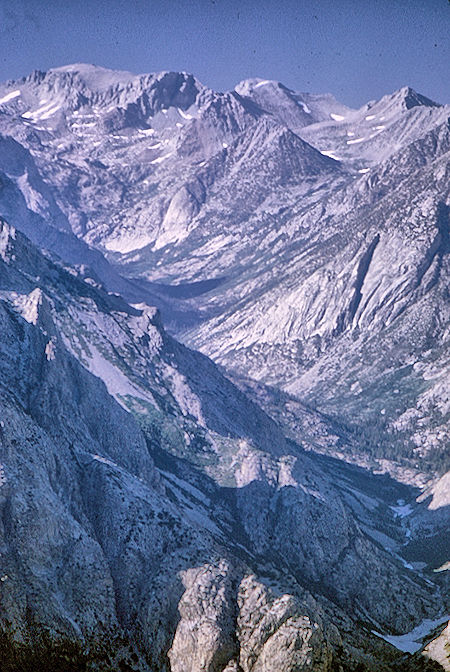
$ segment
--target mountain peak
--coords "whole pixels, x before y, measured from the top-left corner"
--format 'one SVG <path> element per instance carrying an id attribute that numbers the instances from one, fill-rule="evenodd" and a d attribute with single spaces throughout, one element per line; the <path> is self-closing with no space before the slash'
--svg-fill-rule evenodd
<path id="1" fill-rule="evenodd" d="M 47 72 L 50 74 L 67 73 L 79 77 L 88 88 L 92 90 L 103 91 L 114 85 L 126 83 L 133 79 L 136 75 L 130 72 L 110 69 L 93 64 L 79 63 L 53 68 Z"/>
<path id="2" fill-rule="evenodd" d="M 248 95 L 252 90 L 260 88 L 264 86 L 275 87 L 279 87 L 280 83 L 274 80 L 271 80 L 259 78 L 250 78 L 240 81 L 235 87 L 235 91 L 242 95 Z"/>
<path id="3" fill-rule="evenodd" d="M 441 104 L 437 103 L 417 92 L 409 86 L 405 86 L 389 94 L 384 95 L 381 99 L 370 101 L 359 110 L 359 114 L 365 115 L 369 112 L 371 113 L 364 118 L 369 121 L 378 117 L 380 119 L 391 119 L 403 116 L 404 113 L 417 107 L 417 112 L 422 108 L 434 109 L 443 107 Z"/>
<path id="4" fill-rule="evenodd" d="M 413 108 L 422 106 L 427 107 L 441 107 L 441 104 L 437 103 L 417 92 L 412 88 L 408 86 L 404 86 L 391 94 L 387 94 L 377 101 L 371 101 L 364 107 L 368 109 L 381 106 L 387 109 L 392 109 L 397 111 L 404 110 L 408 110 Z"/>
<path id="5" fill-rule="evenodd" d="M 64 66 L 53 68 L 48 71 L 46 75 L 68 74 L 77 77 L 91 90 L 101 93 L 114 86 L 121 85 L 126 85 L 133 81 L 147 83 L 150 81 L 166 83 L 176 81 L 180 83 L 180 87 L 184 82 L 194 81 L 200 88 L 202 85 L 192 74 L 185 71 L 173 71 L 167 70 L 138 74 L 132 73 L 128 71 L 116 70 L 93 64 L 81 63 L 75 63 Z"/>
<path id="6" fill-rule="evenodd" d="M 441 107 L 441 105 L 428 98 L 417 92 L 412 88 L 408 86 L 404 86 L 398 91 L 394 94 L 403 99 L 406 109 L 410 109 L 416 106 L 437 107 Z"/>
<path id="7" fill-rule="evenodd" d="M 337 101 L 331 94 L 313 94 L 296 91 L 277 81 L 257 78 L 242 80 L 234 89 L 242 96 L 255 102 L 262 109 L 276 118 L 297 133 L 306 126 L 333 118 L 333 114 L 343 119 L 351 110 Z"/>

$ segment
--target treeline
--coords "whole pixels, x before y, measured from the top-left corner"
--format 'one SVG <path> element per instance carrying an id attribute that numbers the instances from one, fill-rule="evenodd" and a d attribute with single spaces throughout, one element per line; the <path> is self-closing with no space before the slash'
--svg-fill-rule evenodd
<path id="1" fill-rule="evenodd" d="M 351 433 L 358 445 L 358 450 L 375 459 L 388 459 L 404 465 L 419 468 L 423 472 L 441 475 L 447 472 L 450 468 L 450 452 L 444 448 L 429 448 L 424 459 L 418 454 L 417 447 L 404 433 L 387 428 L 385 420 L 380 418 L 366 424 L 350 427 Z"/>
<path id="2" fill-rule="evenodd" d="M 100 643 L 88 645 L 76 639 L 72 640 L 52 637 L 47 630 L 32 627 L 30 632 L 19 640 L 13 637 L 10 630 L 0 630 L 0 672 L 133 672 L 137 669 L 138 657 L 126 643 L 119 638 L 105 636 Z M 117 655 L 117 651 L 125 652 Z"/>

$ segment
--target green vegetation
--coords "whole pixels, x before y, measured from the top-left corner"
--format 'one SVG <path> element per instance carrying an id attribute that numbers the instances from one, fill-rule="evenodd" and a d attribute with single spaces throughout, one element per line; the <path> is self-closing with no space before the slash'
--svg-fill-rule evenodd
<path id="1" fill-rule="evenodd" d="M 106 634 L 102 635 L 101 640 L 94 643 L 88 644 L 76 639 L 71 640 L 57 636 L 52 636 L 49 631 L 34 624 L 21 642 L 14 639 L 11 633 L 11 628 L 7 631 L 0 631 L 0 672 L 132 672 L 137 669 L 138 657 L 129 644 L 122 638 Z"/>

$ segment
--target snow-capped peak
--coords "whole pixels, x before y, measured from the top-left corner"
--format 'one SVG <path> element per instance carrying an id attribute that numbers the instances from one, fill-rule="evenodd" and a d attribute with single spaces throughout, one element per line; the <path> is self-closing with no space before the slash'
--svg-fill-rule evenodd
<path id="1" fill-rule="evenodd" d="M 125 84 L 136 77 L 132 72 L 114 70 L 92 64 L 80 63 L 76 63 L 50 69 L 47 74 L 54 73 L 67 73 L 78 76 L 88 88 L 94 91 L 104 91 L 113 86 L 119 84 Z"/>

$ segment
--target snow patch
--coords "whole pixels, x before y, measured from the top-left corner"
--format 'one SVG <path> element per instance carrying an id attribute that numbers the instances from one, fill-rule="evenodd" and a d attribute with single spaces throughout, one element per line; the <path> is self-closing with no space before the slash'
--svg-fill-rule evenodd
<path id="1" fill-rule="evenodd" d="M 341 160 L 340 158 L 336 156 L 333 150 L 320 150 L 320 153 L 325 156 L 329 157 L 335 160 Z"/>
<path id="2" fill-rule="evenodd" d="M 16 98 L 21 94 L 20 90 L 15 90 L 6 95 L 0 99 L 0 104 L 4 104 Z"/>
<path id="3" fill-rule="evenodd" d="M 367 115 L 365 118 L 366 121 L 368 121 L 372 120 L 376 118 L 376 115 Z"/>
<path id="4" fill-rule="evenodd" d="M 226 142 L 222 142 L 222 147 L 226 149 L 227 147 L 228 149 L 228 144 Z"/>
<path id="5" fill-rule="evenodd" d="M 57 112 L 62 106 L 58 103 L 50 102 L 40 107 L 35 110 L 30 110 L 26 112 L 21 115 L 23 119 L 29 119 L 32 121 L 40 121 L 44 120 L 48 118 Z"/>
<path id="6" fill-rule="evenodd" d="M 358 138 L 351 140 L 347 140 L 346 142 L 348 145 L 355 144 L 359 143 L 365 140 L 364 136 L 363 138 Z"/>
<path id="7" fill-rule="evenodd" d="M 370 168 L 366 168 L 358 170 L 358 173 L 363 174 L 364 174 L 370 171 Z"/>
<path id="8" fill-rule="evenodd" d="M 342 121 L 346 118 L 343 116 L 338 114 L 332 113 L 330 113 L 330 116 L 333 120 L 338 121 Z"/>
<path id="9" fill-rule="evenodd" d="M 412 513 L 413 509 L 411 504 L 405 504 L 404 500 L 400 499 L 397 502 L 396 506 L 390 506 L 389 508 L 392 510 L 396 517 L 403 518 L 408 516 Z"/>
<path id="10" fill-rule="evenodd" d="M 185 112 L 180 108 L 177 108 L 178 113 L 179 113 L 184 119 L 189 120 L 193 119 L 193 115 L 190 114 Z"/>
<path id="11" fill-rule="evenodd" d="M 173 154 L 173 152 L 169 152 L 168 154 L 158 157 L 150 162 L 152 164 L 157 164 L 161 163 L 168 158 Z"/>
<path id="12" fill-rule="evenodd" d="M 304 112 L 308 114 L 311 114 L 311 110 L 309 108 L 306 103 L 299 101 L 299 103 L 303 108 Z"/>
<path id="13" fill-rule="evenodd" d="M 54 105 L 43 114 L 40 114 L 39 119 L 40 121 L 45 120 L 54 115 L 61 107 L 61 105 Z M 94 124 L 89 124 L 92 125 Z"/>
<path id="14" fill-rule="evenodd" d="M 149 136 L 154 134 L 155 132 L 156 131 L 152 128 L 148 128 L 150 129 L 139 129 L 138 133 L 144 136 Z"/>
<path id="15" fill-rule="evenodd" d="M 434 620 L 430 619 L 425 619 L 410 632 L 405 634 L 396 636 L 390 635 L 384 635 L 372 629 L 372 633 L 388 642 L 398 649 L 407 653 L 414 654 L 422 648 L 423 644 L 423 639 L 432 632 L 435 628 L 449 620 L 450 616 L 448 614 Z"/>
<path id="16" fill-rule="evenodd" d="M 259 83 L 254 86 L 254 89 L 256 89 L 266 85 L 270 83 L 270 80 L 265 80 L 258 82 Z"/>

